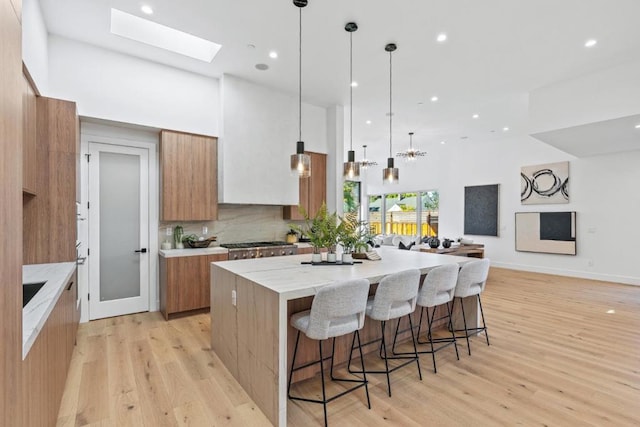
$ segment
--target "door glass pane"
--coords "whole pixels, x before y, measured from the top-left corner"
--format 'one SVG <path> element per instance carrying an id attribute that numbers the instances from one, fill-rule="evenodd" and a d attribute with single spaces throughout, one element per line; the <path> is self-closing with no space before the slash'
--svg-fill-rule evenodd
<path id="1" fill-rule="evenodd" d="M 99 157 L 100 187 L 100 300 L 105 301 L 140 296 L 140 254 L 133 251 L 139 249 L 140 235 L 140 157 L 135 155 L 101 152 Z"/>

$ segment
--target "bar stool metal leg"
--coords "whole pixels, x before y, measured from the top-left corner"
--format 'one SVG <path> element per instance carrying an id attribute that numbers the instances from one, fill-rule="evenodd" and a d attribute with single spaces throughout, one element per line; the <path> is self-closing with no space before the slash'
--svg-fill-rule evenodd
<path id="1" fill-rule="evenodd" d="M 465 315 L 463 299 L 461 297 L 460 299 L 461 309 L 463 317 L 464 328 L 468 351 L 468 355 L 471 355 L 470 345 L 469 338 L 469 333 L 467 327 L 466 317 Z"/>
<path id="2" fill-rule="evenodd" d="M 489 341 L 488 330 L 486 326 L 483 310 L 481 300 L 480 294 L 477 295 L 483 324 L 483 329 L 485 333 L 486 341 L 488 346 L 490 345 Z"/>

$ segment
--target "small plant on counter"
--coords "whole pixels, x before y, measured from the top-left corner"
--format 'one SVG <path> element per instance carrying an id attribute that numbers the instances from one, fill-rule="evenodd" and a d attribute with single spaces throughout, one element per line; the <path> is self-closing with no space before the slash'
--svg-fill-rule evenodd
<path id="1" fill-rule="evenodd" d="M 354 212 L 349 212 L 343 217 L 338 227 L 338 241 L 342 247 L 344 253 L 349 254 L 354 252 L 359 241 L 359 222 L 357 218 L 357 214 Z"/>
<path id="2" fill-rule="evenodd" d="M 184 248 L 182 241 L 184 233 L 183 227 L 180 225 L 178 225 L 174 227 L 173 235 L 174 237 L 174 241 L 176 249 L 180 249 Z"/>
<path id="3" fill-rule="evenodd" d="M 301 234 L 308 236 L 309 242 L 312 246 L 314 250 L 314 254 L 320 254 L 322 248 L 327 248 L 329 252 L 335 254 L 335 247 L 337 243 L 337 238 L 338 234 L 337 227 L 337 214 L 328 212 L 326 205 L 324 202 L 314 217 L 310 218 L 307 212 L 301 207 L 301 212 L 304 217 L 304 225 L 289 224 L 291 228 Z"/>

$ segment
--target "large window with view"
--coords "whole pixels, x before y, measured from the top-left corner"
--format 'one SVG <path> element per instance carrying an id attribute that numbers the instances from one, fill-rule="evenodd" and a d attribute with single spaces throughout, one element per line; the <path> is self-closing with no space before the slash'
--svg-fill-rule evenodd
<path id="1" fill-rule="evenodd" d="M 368 221 L 373 234 L 393 234 L 429 236 L 437 236 L 439 220 L 439 193 L 435 190 L 426 191 L 372 195 L 368 196 Z"/>

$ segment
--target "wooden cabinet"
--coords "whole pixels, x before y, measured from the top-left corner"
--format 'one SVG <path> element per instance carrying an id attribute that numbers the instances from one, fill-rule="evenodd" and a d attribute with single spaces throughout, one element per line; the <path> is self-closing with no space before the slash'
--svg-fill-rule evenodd
<path id="1" fill-rule="evenodd" d="M 22 215 L 21 211 L 22 187 L 22 72 L 21 27 L 12 4 L 9 0 L 0 0 L 0 194 L 0 214 L 3 230 L 0 242 L 0 312 L 2 316 L 0 342 L 0 426 L 23 426 L 21 416 L 21 404 L 22 328 Z"/>
<path id="2" fill-rule="evenodd" d="M 23 247 L 24 264 L 67 262 L 76 260 L 76 250 L 75 246 L 77 230 L 76 208 L 77 182 L 78 119 L 75 103 L 46 97 L 37 97 L 36 106 L 37 139 L 36 156 L 36 196 L 23 199 L 23 216 L 24 222 Z"/>
<path id="3" fill-rule="evenodd" d="M 65 286 L 56 304 L 23 362 L 22 377 L 23 384 L 22 395 L 23 407 L 22 414 L 24 426 L 55 426 L 76 338 L 79 316 L 76 306 L 77 284 L 75 273 Z"/>
<path id="4" fill-rule="evenodd" d="M 175 257 L 160 257 L 160 309 L 167 321 L 173 314 L 206 308 L 210 307 L 210 266 L 211 262 L 228 260 L 228 254 Z"/>
<path id="5" fill-rule="evenodd" d="M 161 188 L 161 221 L 186 221 L 213 220 L 217 219 L 217 138 L 163 130 L 161 133 L 160 148 Z"/>
<path id="6" fill-rule="evenodd" d="M 22 100 L 23 106 L 23 157 L 22 161 L 23 167 L 23 180 L 22 189 L 24 193 L 36 195 L 37 169 L 36 140 L 36 96 L 35 92 L 26 76 L 23 79 L 23 96 Z"/>
<path id="7" fill-rule="evenodd" d="M 298 211 L 300 206 L 304 208 L 310 217 L 314 217 L 321 206 L 326 200 L 326 161 L 327 155 L 321 153 L 305 152 L 311 156 L 311 176 L 308 178 L 300 178 L 299 186 L 299 206 L 291 206 L 285 206 L 283 210 L 283 218 L 289 220 L 303 220 L 304 216 Z"/>

